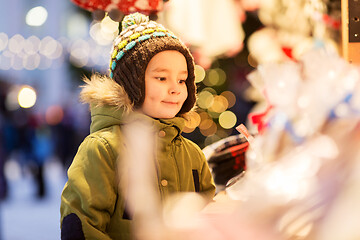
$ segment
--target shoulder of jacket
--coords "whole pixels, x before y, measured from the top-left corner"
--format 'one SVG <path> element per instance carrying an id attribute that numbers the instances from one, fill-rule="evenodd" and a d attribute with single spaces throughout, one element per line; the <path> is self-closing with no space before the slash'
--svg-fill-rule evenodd
<path id="1" fill-rule="evenodd" d="M 92 133 L 87 136 L 84 140 L 84 142 L 89 141 L 94 141 L 99 143 L 97 144 L 101 144 L 103 145 L 115 155 L 116 149 L 119 144 L 122 140 L 122 136 L 121 132 L 120 127 L 119 125 L 115 125 L 108 127 Z"/>

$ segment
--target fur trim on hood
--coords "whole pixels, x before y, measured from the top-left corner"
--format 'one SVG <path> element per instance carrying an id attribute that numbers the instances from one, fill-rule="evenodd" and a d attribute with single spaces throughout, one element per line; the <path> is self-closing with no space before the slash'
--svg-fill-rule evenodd
<path id="1" fill-rule="evenodd" d="M 114 106 L 118 108 L 122 108 L 125 112 L 129 113 L 129 112 L 133 111 L 133 105 L 130 100 L 126 92 L 123 87 L 118 84 L 112 79 L 107 76 L 98 74 L 93 74 L 89 80 L 86 76 L 83 80 L 86 84 L 80 87 L 82 88 L 80 95 L 80 102 L 87 103 L 93 105 L 96 107 L 107 105 Z"/>

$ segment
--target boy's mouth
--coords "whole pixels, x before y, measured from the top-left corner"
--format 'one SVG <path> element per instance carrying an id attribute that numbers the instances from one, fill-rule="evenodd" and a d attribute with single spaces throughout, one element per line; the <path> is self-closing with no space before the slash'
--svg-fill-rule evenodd
<path id="1" fill-rule="evenodd" d="M 169 101 L 161 101 L 166 104 L 177 105 L 178 103 L 177 102 Z"/>

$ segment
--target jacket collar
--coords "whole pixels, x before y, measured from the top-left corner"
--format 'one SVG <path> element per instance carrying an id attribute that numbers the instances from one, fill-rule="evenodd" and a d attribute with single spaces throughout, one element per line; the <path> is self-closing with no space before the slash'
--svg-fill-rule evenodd
<path id="1" fill-rule="evenodd" d="M 124 109 L 106 105 L 101 106 L 91 105 L 91 121 L 90 132 L 92 133 L 105 128 L 115 125 L 123 125 L 131 123 L 137 121 L 142 121 L 148 124 L 153 127 L 154 131 L 165 130 L 174 138 L 180 135 L 185 125 L 185 119 L 181 117 L 176 117 L 169 119 L 155 119 L 143 114 L 138 112 L 134 112 L 126 113 Z"/>

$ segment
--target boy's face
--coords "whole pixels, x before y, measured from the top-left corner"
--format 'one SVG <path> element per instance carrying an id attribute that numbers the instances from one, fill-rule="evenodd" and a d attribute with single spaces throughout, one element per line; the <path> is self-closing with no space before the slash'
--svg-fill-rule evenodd
<path id="1" fill-rule="evenodd" d="M 154 118 L 173 118 L 180 110 L 188 95 L 187 91 L 186 80 L 188 76 L 186 59 L 180 52 L 173 50 L 166 50 L 155 55 L 149 62 L 145 72 L 145 99 L 143 104 L 140 109 L 145 114 Z"/>

